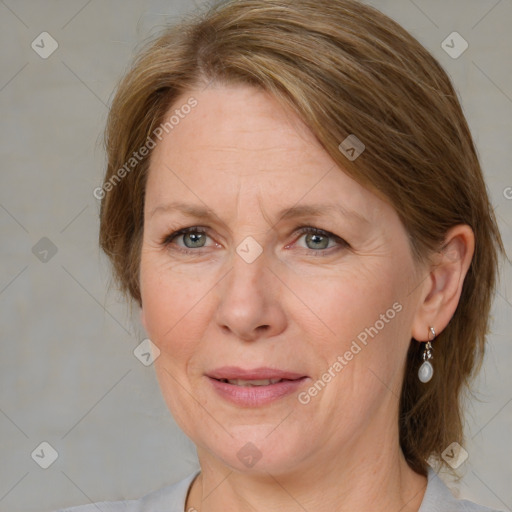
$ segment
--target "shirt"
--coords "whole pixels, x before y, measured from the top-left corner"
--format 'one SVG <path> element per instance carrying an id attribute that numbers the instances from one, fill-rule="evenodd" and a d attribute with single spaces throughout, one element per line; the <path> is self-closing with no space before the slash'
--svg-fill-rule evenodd
<path id="1" fill-rule="evenodd" d="M 193 509 L 185 511 L 185 503 L 190 485 L 199 472 L 197 472 L 188 476 L 179 482 L 148 494 L 141 498 L 136 500 L 109 502 L 103 502 L 64 509 L 57 512 L 98 512 L 98 509 L 102 512 L 193 512 Z M 465 500 L 456 499 L 445 484 L 437 475 L 433 469 L 428 467 L 428 482 L 424 497 L 418 512 L 499 512 Z"/>

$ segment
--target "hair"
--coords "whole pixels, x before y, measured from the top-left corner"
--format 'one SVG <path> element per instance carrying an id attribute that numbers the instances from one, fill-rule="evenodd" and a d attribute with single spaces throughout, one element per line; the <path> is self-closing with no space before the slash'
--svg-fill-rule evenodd
<path id="1" fill-rule="evenodd" d="M 175 100 L 195 87 L 213 82 L 226 85 L 247 84 L 273 94 L 304 121 L 326 151 L 343 170 L 359 183 L 381 195 L 394 207 L 407 231 L 415 262 L 428 262 L 433 252 L 439 251 L 449 228 L 464 223 L 472 228 L 476 241 L 474 256 L 464 282 L 459 304 L 448 326 L 435 338 L 435 377 L 426 385 L 417 380 L 422 345 L 411 339 L 399 407 L 400 446 L 411 469 L 426 476 L 428 457 L 442 464 L 441 453 L 454 441 L 463 443 L 463 393 L 481 365 L 502 244 L 473 141 L 455 91 L 446 73 L 428 51 L 398 24 L 380 12 L 355 0 L 241 0 L 225 2 L 167 29 L 141 51 L 118 86 L 108 118 L 105 136 L 107 163 L 100 213 L 100 245 L 112 262 L 113 274 L 122 292 L 142 306 L 139 284 L 140 253 L 143 233 L 145 186 L 151 151 L 141 158 L 137 151 L 149 147 Z M 352 133 L 365 144 L 365 153 L 351 162 L 340 150 L 338 145 Z"/>

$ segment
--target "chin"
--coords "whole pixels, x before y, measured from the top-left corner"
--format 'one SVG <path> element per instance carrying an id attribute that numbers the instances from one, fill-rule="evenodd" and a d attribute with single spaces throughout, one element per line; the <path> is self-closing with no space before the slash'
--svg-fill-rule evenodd
<path id="1" fill-rule="evenodd" d="M 227 433 L 219 439 L 218 437 L 200 440 L 191 438 L 198 445 L 205 446 L 208 451 L 234 471 L 243 473 L 271 475 L 285 474 L 297 469 L 298 465 L 306 457 L 305 446 L 311 452 L 312 446 L 305 438 L 305 433 L 301 436 L 298 431 L 290 432 L 289 428 L 285 428 L 285 423 L 276 429 L 280 422 L 273 422 L 256 425 L 242 425 L 227 429 L 232 436 Z"/>

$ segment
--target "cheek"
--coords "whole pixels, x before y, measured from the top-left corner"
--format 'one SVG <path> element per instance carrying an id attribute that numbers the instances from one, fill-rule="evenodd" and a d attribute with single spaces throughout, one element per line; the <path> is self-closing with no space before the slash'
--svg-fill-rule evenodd
<path id="1" fill-rule="evenodd" d="M 179 360 L 184 355 L 191 352 L 208 320 L 208 292 L 211 288 L 208 278 L 200 279 L 172 271 L 157 261 L 148 257 L 141 262 L 141 286 L 142 308 L 146 330 L 151 340 L 158 346 L 162 353 L 172 353 L 175 360 Z"/>
<path id="2" fill-rule="evenodd" d="M 319 342 L 323 345 L 337 349 L 343 348 L 346 342 L 353 339 L 366 328 L 372 326 L 380 319 L 380 315 L 392 308 L 394 303 L 400 300 L 400 292 L 388 269 L 380 268 L 377 272 L 360 265 L 356 268 L 352 269 L 348 267 L 334 274 L 320 278 L 303 279 L 295 277 L 289 287 L 294 291 L 298 299 L 296 304 L 302 303 L 302 307 L 297 309 L 297 323 L 317 324 L 319 333 L 323 331 L 318 338 Z"/>
<path id="3" fill-rule="evenodd" d="M 360 265 L 352 270 L 348 268 L 334 276 L 317 281 L 297 281 L 294 290 L 311 311 L 297 310 L 296 320 L 311 343 L 311 352 L 315 354 L 317 379 L 330 378 L 329 370 L 336 375 L 321 394 L 317 405 L 335 403 L 346 404 L 340 410 L 350 410 L 355 416 L 354 397 L 358 397 L 358 407 L 370 409 L 374 397 L 380 397 L 388 389 L 400 388 L 401 372 L 409 340 L 410 314 L 408 310 L 408 287 L 404 278 L 407 267 L 398 263 L 385 265 L 382 260 L 370 263 L 368 259 L 366 266 Z"/>
<path id="4" fill-rule="evenodd" d="M 194 408 L 195 401 L 191 401 L 188 381 L 190 366 L 195 367 L 195 359 L 200 351 L 200 340 L 204 338 L 204 331 L 208 322 L 210 311 L 208 292 L 211 287 L 206 279 L 194 279 L 179 272 L 174 272 L 161 263 L 161 258 L 146 258 L 141 260 L 141 290 L 145 328 L 150 339 L 160 349 L 160 355 L 153 364 L 163 396 L 176 421 L 185 432 L 190 434 L 190 418 L 196 417 L 198 413 Z"/>

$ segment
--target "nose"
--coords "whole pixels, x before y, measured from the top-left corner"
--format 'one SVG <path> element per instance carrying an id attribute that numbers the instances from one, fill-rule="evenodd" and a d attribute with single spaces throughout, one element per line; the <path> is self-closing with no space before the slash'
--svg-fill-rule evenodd
<path id="1" fill-rule="evenodd" d="M 243 341 L 253 341 L 278 335 L 285 330 L 287 321 L 282 299 L 283 287 L 280 280 L 276 278 L 269 266 L 264 254 L 260 255 L 256 260 L 248 263 L 237 254 L 233 255 L 233 266 L 231 270 L 216 290 L 218 297 L 218 305 L 215 316 L 215 320 L 220 329 L 227 335 L 231 335 Z"/>

